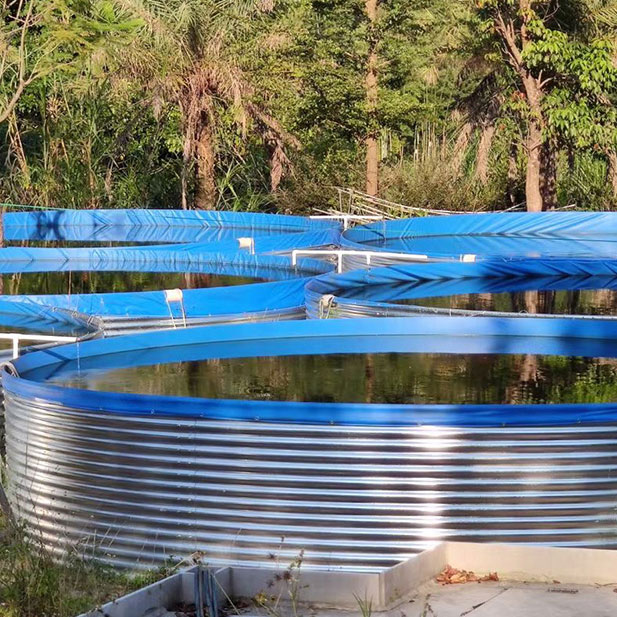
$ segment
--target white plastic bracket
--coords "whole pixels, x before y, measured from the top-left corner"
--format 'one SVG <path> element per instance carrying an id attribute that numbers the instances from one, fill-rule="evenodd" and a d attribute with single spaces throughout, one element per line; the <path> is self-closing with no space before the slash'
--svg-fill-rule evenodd
<path id="1" fill-rule="evenodd" d="M 173 289 L 164 290 L 165 298 L 167 304 L 174 328 L 176 328 L 175 319 L 172 312 L 171 303 L 179 303 L 181 310 L 183 325 L 186 329 L 186 316 L 183 298 L 183 291 L 178 288 Z"/>
<path id="2" fill-rule="evenodd" d="M 240 249 L 248 249 L 251 254 L 255 254 L 255 241 L 253 237 L 241 237 L 237 239 L 238 243 Z"/>

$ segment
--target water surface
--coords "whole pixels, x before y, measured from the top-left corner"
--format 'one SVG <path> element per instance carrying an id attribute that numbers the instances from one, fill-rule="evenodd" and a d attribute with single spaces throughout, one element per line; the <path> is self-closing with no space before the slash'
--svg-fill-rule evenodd
<path id="1" fill-rule="evenodd" d="M 50 272 L 31 272 L 0 275 L 0 294 L 14 295 L 61 294 L 76 294 L 147 291 L 178 288 L 184 289 L 218 287 L 247 284 L 267 280 L 260 278 L 205 273 L 106 271 L 54 271 Z"/>
<path id="2" fill-rule="evenodd" d="M 617 359 L 512 354 L 379 353 L 240 358 L 172 363 L 56 376 L 51 383 L 98 390 L 198 397 L 265 400 L 391 403 L 532 403 L 599 402 L 617 400 Z"/>
<path id="3" fill-rule="evenodd" d="M 523 291 L 488 293 L 477 293 L 461 294 L 399 300 L 398 303 L 449 309 L 457 309 L 477 311 L 492 311 L 538 314 L 581 315 L 594 315 L 617 316 L 617 290 L 613 289 L 538 290 L 532 289 Z"/>

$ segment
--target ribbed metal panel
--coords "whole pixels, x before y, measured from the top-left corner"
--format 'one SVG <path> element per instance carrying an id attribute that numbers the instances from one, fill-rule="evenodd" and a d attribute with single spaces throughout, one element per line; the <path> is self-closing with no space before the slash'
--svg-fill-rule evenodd
<path id="1" fill-rule="evenodd" d="M 106 336 L 113 336 L 137 333 L 148 330 L 174 329 L 178 327 L 250 323 L 304 319 L 306 315 L 304 307 L 296 307 L 287 309 L 264 311 L 256 313 L 244 313 L 192 318 L 185 319 L 179 318 L 171 319 L 149 318 L 97 317 L 90 320 L 90 325 L 96 325 L 97 331 Z"/>
<path id="2" fill-rule="evenodd" d="M 305 311 L 307 317 L 311 319 L 362 318 L 378 317 L 382 318 L 405 317 L 411 317 L 421 315 L 437 315 L 451 317 L 479 317 L 537 319 L 569 319 L 577 321 L 617 321 L 617 315 L 603 315 L 534 313 L 463 309 L 437 307 L 343 299 L 330 295 L 325 295 L 320 297 L 315 294 L 307 295 Z"/>
<path id="3" fill-rule="evenodd" d="M 9 492 L 18 512 L 54 551 L 65 549 L 77 542 L 115 564 L 158 564 L 171 555 L 182 556 L 203 549 L 209 562 L 269 563 L 274 555 L 288 559 L 304 548 L 308 564 L 363 569 L 393 564 L 440 539 L 537 543 L 564 546 L 616 547 L 617 543 L 617 425 L 560 427 L 450 428 L 424 426 L 392 427 L 275 424 L 155 416 L 131 417 L 61 408 L 39 399 L 27 401 L 8 393 L 6 399 L 7 456 Z"/>

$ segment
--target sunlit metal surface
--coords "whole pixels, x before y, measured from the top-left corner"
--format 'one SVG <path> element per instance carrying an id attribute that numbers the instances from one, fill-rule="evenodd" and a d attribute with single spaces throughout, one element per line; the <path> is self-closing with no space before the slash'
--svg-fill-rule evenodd
<path id="1" fill-rule="evenodd" d="M 210 563 L 267 563 L 296 556 L 303 549 L 307 565 L 364 569 L 391 565 L 442 539 L 536 543 L 564 546 L 617 547 L 617 425 L 557 427 L 459 428 L 421 426 L 389 427 L 280 424 L 208 420 L 203 418 L 133 417 L 66 409 L 39 399 L 26 400 L 6 394 L 6 434 L 9 494 L 19 514 L 53 551 L 67 550 L 77 543 L 84 553 L 95 554 L 116 565 L 151 565 L 201 549 Z"/>

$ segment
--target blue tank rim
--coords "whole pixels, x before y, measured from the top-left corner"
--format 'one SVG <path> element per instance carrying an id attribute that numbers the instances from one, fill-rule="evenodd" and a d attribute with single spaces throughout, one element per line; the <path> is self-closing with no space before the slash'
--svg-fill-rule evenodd
<path id="1" fill-rule="evenodd" d="M 377 221 L 345 230 L 341 235 L 341 244 L 343 248 L 376 252 L 397 253 L 419 252 L 413 248 L 406 250 L 379 245 L 390 240 L 408 240 L 458 236 L 463 237 L 482 237 L 489 242 L 503 238 L 533 240 L 537 246 L 538 254 L 529 258 L 548 257 L 552 251 L 541 253 L 543 240 L 559 240 L 598 241 L 607 239 L 614 241 L 617 235 L 617 212 L 477 212 L 438 216 L 428 216 Z M 458 260 L 469 256 L 457 252 L 437 250 L 428 252 L 430 258 Z M 472 256 L 477 259 L 487 259 L 509 257 L 505 255 L 486 255 L 478 254 Z"/>
<path id="2" fill-rule="evenodd" d="M 505 292 L 519 288 L 524 283 L 528 283 L 530 287 L 550 280 L 553 286 L 548 288 L 561 290 L 594 288 L 594 279 L 611 280 L 617 287 L 617 259 L 574 259 L 552 258 L 534 259 L 521 258 L 485 260 L 470 262 L 448 262 L 402 263 L 376 268 L 354 270 L 340 274 L 328 273 L 307 280 L 305 287 L 305 303 L 309 312 L 314 313 L 323 296 L 331 296 L 337 304 L 360 308 L 400 309 L 401 305 L 389 298 L 380 297 L 381 292 L 406 286 L 405 299 L 438 297 L 442 295 L 495 292 Z M 569 319 L 593 319 L 594 315 L 563 317 Z M 468 313 L 483 316 L 486 312 L 469 310 Z M 548 315 L 537 315 L 538 320 L 555 316 Z M 616 319 L 616 316 L 602 319 Z M 517 313 L 507 313 L 514 317 Z"/>
<path id="3" fill-rule="evenodd" d="M 299 321 L 200 327 L 177 330 L 152 332 L 83 342 L 30 353 L 15 361 L 14 365 L 21 377 L 10 375 L 5 366 L 2 374 L 3 386 L 9 396 L 41 399 L 66 409 L 136 418 L 145 416 L 192 417 L 208 420 L 257 421 L 281 424 L 393 426 L 489 427 L 566 425 L 617 422 L 617 403 L 438 405 L 410 404 L 333 403 L 212 399 L 95 391 L 57 386 L 34 380 L 31 376 L 79 360 L 81 365 L 89 367 L 88 360 L 97 358 L 111 360 L 109 367 L 120 367 L 118 359 L 133 353 L 206 344 L 213 345 L 215 354 L 207 357 L 246 357 L 249 350 L 253 357 L 267 355 L 305 355 L 323 349 L 326 342 L 340 344 L 329 348 L 330 353 L 348 353 L 370 349 L 391 350 L 400 348 L 405 337 L 422 337 L 422 344 L 456 339 L 460 349 L 468 350 L 479 341 L 495 353 L 518 353 L 525 349 L 561 355 L 581 355 L 565 353 L 576 349 L 611 350 L 617 341 L 617 322 L 575 322 L 571 319 L 538 320 L 522 322 L 515 318 L 492 318 L 419 316 L 411 318 Z M 264 354 L 266 341 L 270 344 L 292 353 Z M 232 349 L 234 345 L 242 351 L 239 355 Z"/>

